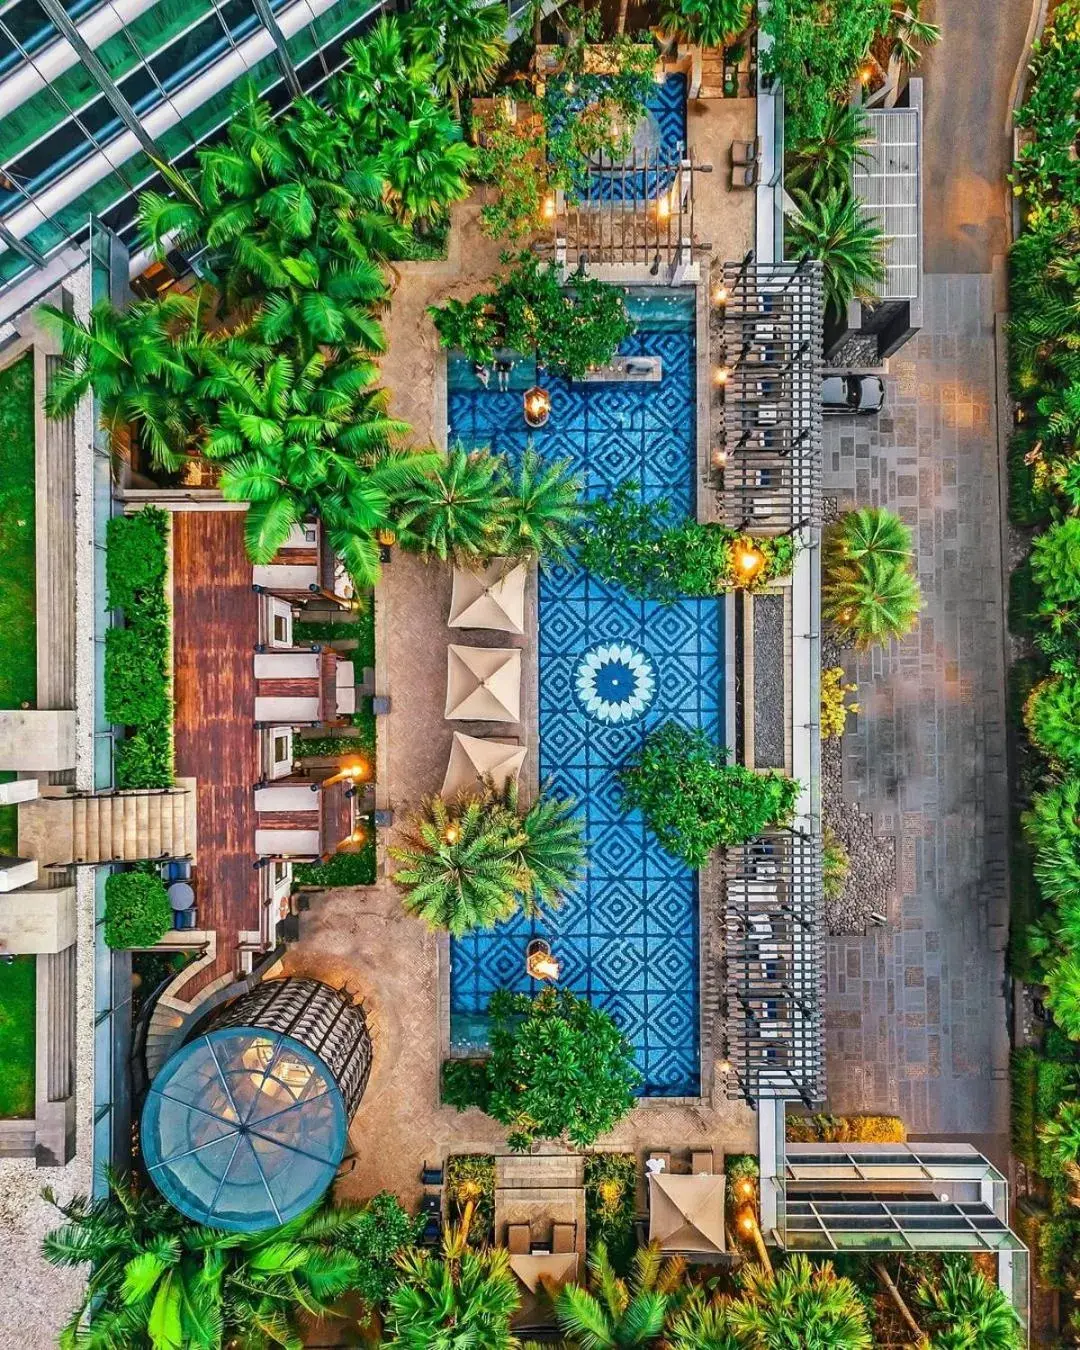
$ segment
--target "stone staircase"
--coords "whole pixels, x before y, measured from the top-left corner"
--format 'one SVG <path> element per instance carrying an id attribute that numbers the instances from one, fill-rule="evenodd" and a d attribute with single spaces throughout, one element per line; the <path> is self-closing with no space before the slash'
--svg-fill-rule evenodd
<path id="1" fill-rule="evenodd" d="M 196 797 L 192 784 L 163 790 L 126 791 L 89 795 L 66 792 L 50 793 L 19 807 L 19 856 L 37 859 L 42 866 L 50 866 L 192 857 L 196 847 Z"/>

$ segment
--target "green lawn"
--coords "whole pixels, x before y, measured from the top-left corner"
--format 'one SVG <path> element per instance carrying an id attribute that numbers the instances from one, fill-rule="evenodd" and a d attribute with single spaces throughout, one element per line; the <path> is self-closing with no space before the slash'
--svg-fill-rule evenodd
<path id="1" fill-rule="evenodd" d="M 18 956 L 11 963 L 0 961 L 0 1118 L 29 1118 L 35 1114 L 35 1056 L 36 958 L 32 956 Z"/>
<path id="2" fill-rule="evenodd" d="M 32 355 L 28 355 L 0 373 L 0 634 L 0 708 L 16 708 L 25 702 L 33 704 L 36 698 L 34 400 Z"/>

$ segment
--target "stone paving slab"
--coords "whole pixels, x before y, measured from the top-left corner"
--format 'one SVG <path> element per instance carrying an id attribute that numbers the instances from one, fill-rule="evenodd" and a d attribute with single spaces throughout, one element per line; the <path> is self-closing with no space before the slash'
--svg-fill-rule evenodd
<path id="1" fill-rule="evenodd" d="M 866 936 L 830 938 L 827 953 L 827 1066 L 831 1109 L 899 1111 L 913 1133 L 998 1133 L 1008 1128 L 1008 1090 L 1000 1078 L 1007 1064 L 1002 923 L 1007 922 L 1005 713 L 998 455 L 995 424 L 993 282 L 989 275 L 927 276 L 925 329 L 890 361 L 885 409 L 879 419 L 825 419 L 824 487 L 844 504 L 876 504 L 896 510 L 913 530 L 925 605 L 919 626 L 904 642 L 845 660 L 847 677 L 858 681 L 860 711 L 844 737 L 845 793 L 874 816 L 877 829 L 897 836 L 897 887 L 888 909 L 889 925 Z"/>

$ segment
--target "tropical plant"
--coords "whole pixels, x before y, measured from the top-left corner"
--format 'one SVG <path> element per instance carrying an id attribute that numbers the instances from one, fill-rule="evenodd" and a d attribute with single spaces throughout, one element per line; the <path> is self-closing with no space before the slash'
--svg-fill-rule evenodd
<path id="1" fill-rule="evenodd" d="M 1034 852 L 1034 870 L 1041 894 L 1047 902 L 1061 907 L 1069 930 L 1080 945 L 1080 778 L 1071 775 L 1033 795 L 1030 809 L 1021 817 L 1024 833 Z"/>
<path id="2" fill-rule="evenodd" d="M 840 102 L 832 102 L 828 105 L 820 132 L 812 138 L 795 142 L 787 152 L 785 180 L 789 188 L 799 186 L 814 195 L 833 189 L 841 189 L 851 182 L 854 169 L 864 158 L 871 135 L 864 112 L 856 105 Z"/>
<path id="3" fill-rule="evenodd" d="M 165 888 L 159 876 L 143 871 L 112 873 L 106 877 L 104 931 L 106 944 L 113 949 L 153 947 L 172 926 L 172 911 Z"/>
<path id="4" fill-rule="evenodd" d="M 1031 565 L 1032 575 L 1049 606 L 1074 606 L 1080 603 L 1080 517 L 1069 516 L 1052 525 L 1034 540 L 1031 553 Z"/>
<path id="5" fill-rule="evenodd" d="M 1040 38 L 1032 45 L 1025 98 L 1015 112 L 1016 126 L 1028 133 L 1020 140 L 1020 150 L 1013 167 L 1014 193 L 1025 196 L 1030 204 L 1040 209 L 1061 202 L 1076 204 L 1080 199 L 1080 170 L 1075 157 L 1068 124 L 1073 111 L 1077 69 L 1076 28 L 1080 7 L 1075 0 L 1063 0 L 1049 16 Z"/>
<path id="6" fill-rule="evenodd" d="M 691 1291 L 685 1303 L 670 1323 L 667 1344 L 670 1350 L 746 1350 L 747 1343 L 736 1334 L 730 1320 L 730 1299 L 723 1297 L 707 1299 L 702 1289 L 698 1287 Z"/>
<path id="7" fill-rule="evenodd" d="M 848 714 L 860 712 L 860 704 L 847 702 L 847 696 L 858 691 L 855 683 L 845 683 L 843 666 L 824 668 L 821 673 L 821 693 L 820 732 L 822 739 L 836 739 L 843 735 Z"/>
<path id="8" fill-rule="evenodd" d="M 435 57 L 434 83 L 437 89 L 451 98 L 455 117 L 460 120 L 462 93 L 482 92 L 491 86 L 507 57 L 506 28 L 507 10 L 499 3 L 475 4 L 470 0 L 420 0 L 410 11 L 408 35 L 415 44 Z"/>
<path id="9" fill-rule="evenodd" d="M 871 1350 L 873 1342 L 868 1325 L 865 1305 L 852 1281 L 839 1276 L 830 1262 L 813 1263 L 805 1256 L 796 1253 L 772 1273 L 756 1265 L 742 1268 L 738 1276 L 740 1292 L 728 1308 L 729 1323 L 748 1350 L 785 1350 L 794 1346 L 825 1350 Z"/>
<path id="10" fill-rule="evenodd" d="M 1080 949 L 1074 949 L 1051 962 L 1046 971 L 1045 982 L 1047 989 L 1045 1000 L 1061 1030 L 1072 1039 L 1080 1041 Z"/>
<path id="11" fill-rule="evenodd" d="M 852 299 L 876 302 L 879 287 L 885 278 L 884 236 L 879 225 L 865 210 L 850 187 L 846 185 L 818 193 L 796 188 L 791 193 L 794 209 L 786 218 L 786 245 L 789 255 L 795 260 L 818 259 L 822 265 L 824 296 L 828 307 L 834 314 L 843 314 Z"/>
<path id="12" fill-rule="evenodd" d="M 190 1221 L 151 1188 L 141 1189 L 111 1173 L 109 1194 L 94 1200 L 79 1196 L 62 1206 L 48 1189 L 44 1196 L 58 1208 L 66 1223 L 47 1235 L 42 1246 L 46 1260 L 59 1267 L 89 1266 L 84 1292 L 61 1338 L 62 1346 L 110 1347 L 148 1345 L 157 1350 L 213 1350 L 234 1339 L 252 1350 L 300 1344 L 296 1318 L 301 1310 L 314 1317 L 329 1316 L 342 1295 L 365 1288 L 377 1298 L 386 1288 L 391 1242 L 405 1246 L 415 1238 L 416 1226 L 390 1196 L 376 1198 L 370 1210 L 324 1203 L 281 1227 L 256 1234 L 225 1233 Z"/>
<path id="13" fill-rule="evenodd" d="M 464 565 L 481 563 L 499 553 L 510 526 L 510 489 L 504 459 L 486 450 L 467 451 L 460 445 L 451 449 L 434 471 L 416 480 L 397 497 L 395 523 L 402 546 L 411 551 Z"/>
<path id="14" fill-rule="evenodd" d="M 1059 1106 L 1056 1116 L 1042 1125 L 1039 1130 L 1040 1136 L 1054 1162 L 1062 1168 L 1080 1163 L 1080 1100 L 1064 1101 Z"/>
<path id="15" fill-rule="evenodd" d="M 388 1300 L 383 1344 L 391 1350 L 512 1350 L 518 1343 L 511 1333 L 511 1320 L 520 1306 L 519 1286 L 509 1264 L 510 1254 L 504 1247 L 480 1252 L 467 1246 L 467 1233 L 460 1228 L 445 1230 L 440 1257 L 414 1250 L 403 1252 L 399 1259 L 401 1278 Z"/>
<path id="16" fill-rule="evenodd" d="M 667 35 L 708 47 L 722 46 L 744 31 L 749 21 L 751 5 L 748 0 L 666 0 L 661 15 L 661 27 Z"/>
<path id="17" fill-rule="evenodd" d="M 590 1244 L 603 1243 L 614 1269 L 621 1274 L 626 1273 L 637 1247 L 635 1232 L 636 1198 L 639 1170 L 635 1153 L 589 1153 L 582 1159 L 586 1209 L 586 1224 Z"/>
<path id="18" fill-rule="evenodd" d="M 843 893 L 847 883 L 851 865 L 850 855 L 844 845 L 830 828 L 826 826 L 823 835 L 822 866 L 823 890 L 826 900 L 838 900 Z"/>
<path id="19" fill-rule="evenodd" d="M 1005 1294 L 976 1268 L 970 1257 L 962 1254 L 943 1257 L 942 1269 L 935 1278 L 922 1280 L 915 1291 L 915 1302 L 934 1345 L 951 1350 L 1018 1350 L 1026 1343 L 1017 1314 Z"/>
<path id="20" fill-rule="evenodd" d="M 1048 756 L 1069 768 L 1080 768 L 1080 678 L 1069 676 L 1052 676 L 1037 684 L 1025 704 L 1024 717 L 1028 732 L 1034 744 Z"/>
<path id="21" fill-rule="evenodd" d="M 916 67 L 921 57 L 921 48 L 935 45 L 941 38 L 940 26 L 921 18 L 921 0 L 899 0 L 893 5 L 885 35 L 890 45 L 890 59 L 908 68 Z"/>
<path id="22" fill-rule="evenodd" d="M 481 366 L 488 365 L 493 361 L 500 334 L 489 312 L 491 308 L 490 298 L 484 294 L 478 294 L 465 301 L 450 298 L 441 306 L 430 306 L 428 312 L 432 317 L 442 344 L 445 348 L 461 350 L 470 361 Z"/>
<path id="23" fill-rule="evenodd" d="M 695 868 L 704 867 L 716 848 L 733 846 L 752 839 L 770 825 L 783 825 L 790 819 L 800 788 L 798 782 L 778 772 L 761 773 L 727 761 L 727 751 L 713 744 L 703 730 L 688 730 L 675 723 L 665 723 L 649 734 L 616 775 L 622 790 L 622 809 L 639 809 L 664 850 Z"/>
<path id="24" fill-rule="evenodd" d="M 823 616 L 842 640 L 852 640 L 858 649 L 904 637 L 915 626 L 922 601 L 919 584 L 910 567 L 872 553 L 853 563 L 836 565 L 826 570 L 822 591 Z"/>
<path id="25" fill-rule="evenodd" d="M 546 564 L 566 564 L 586 512 L 582 497 L 584 481 L 569 459 L 547 460 L 529 444 L 521 455 L 514 479 L 505 535 L 500 548 L 503 553 L 517 559 L 537 559 Z"/>
<path id="26" fill-rule="evenodd" d="M 826 531 L 825 550 L 828 565 L 833 565 L 859 562 L 870 556 L 893 562 L 906 561 L 913 556 L 912 534 L 909 528 L 898 515 L 880 507 L 864 507 L 843 512 Z"/>
<path id="27" fill-rule="evenodd" d="M 669 1315 L 685 1293 L 685 1261 L 681 1258 L 664 1258 L 657 1242 L 635 1252 L 630 1280 L 620 1279 L 612 1266 L 604 1242 L 595 1242 L 590 1250 L 588 1287 L 570 1283 L 561 1289 L 554 1299 L 555 1313 L 562 1332 L 582 1350 L 616 1350 L 620 1347 L 655 1345 L 663 1332 Z"/>
<path id="28" fill-rule="evenodd" d="M 525 812 L 520 809 L 518 781 L 509 778 L 501 793 L 495 793 L 490 785 L 485 799 L 489 812 L 505 811 L 509 854 L 517 873 L 519 894 L 523 911 L 531 917 L 538 917 L 544 908 L 558 908 L 567 896 L 576 889 L 584 874 L 586 847 L 583 835 L 583 818 L 577 814 L 575 799 L 556 797 L 542 790 Z"/>
<path id="29" fill-rule="evenodd" d="M 641 1080 L 632 1048 L 609 1014 L 568 990 L 548 987 L 533 997 L 501 989 L 491 996 L 488 1008 L 490 1057 L 468 1065 L 468 1072 L 454 1075 L 454 1092 L 447 1099 L 460 1110 L 475 1105 L 508 1128 L 508 1146 L 515 1151 L 525 1151 L 538 1139 L 566 1140 L 576 1148 L 585 1148 L 613 1127 L 633 1106 L 633 1092 Z"/>

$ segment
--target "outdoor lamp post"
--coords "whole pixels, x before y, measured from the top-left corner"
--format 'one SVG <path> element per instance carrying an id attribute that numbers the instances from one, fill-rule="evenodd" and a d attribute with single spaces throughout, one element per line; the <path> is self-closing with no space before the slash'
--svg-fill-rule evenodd
<path id="1" fill-rule="evenodd" d="M 350 835 L 339 844 L 336 851 L 342 853 L 358 853 L 362 851 L 368 842 L 368 830 L 362 822 L 357 824 Z"/>
<path id="2" fill-rule="evenodd" d="M 371 775 L 371 767 L 369 761 L 363 757 L 343 766 L 338 772 L 328 777 L 315 786 L 325 789 L 346 780 L 351 785 L 366 781 Z"/>
<path id="3" fill-rule="evenodd" d="M 530 978 L 542 981 L 547 980 L 554 982 L 558 980 L 560 973 L 560 964 L 552 953 L 550 944 L 543 938 L 533 938 L 528 944 L 526 950 L 526 971 Z"/>
<path id="4" fill-rule="evenodd" d="M 733 561 L 738 585 L 749 585 L 759 576 L 765 565 L 766 559 L 764 553 L 752 541 L 744 540 L 736 545 L 733 556 Z"/>
<path id="5" fill-rule="evenodd" d="M 544 426 L 550 417 L 551 409 L 551 397 L 548 391 L 538 386 L 534 386 L 524 392 L 523 399 L 524 418 L 526 423 L 530 428 L 537 429 Z"/>

